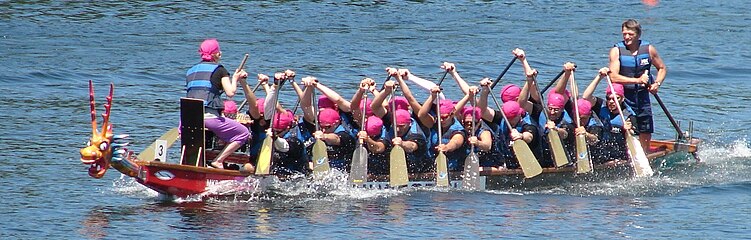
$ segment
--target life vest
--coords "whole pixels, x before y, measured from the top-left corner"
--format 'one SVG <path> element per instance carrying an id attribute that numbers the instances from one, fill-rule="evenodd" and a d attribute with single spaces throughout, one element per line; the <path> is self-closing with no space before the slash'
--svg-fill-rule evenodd
<path id="1" fill-rule="evenodd" d="M 202 62 L 191 67 L 186 74 L 186 88 L 187 92 L 186 97 L 190 98 L 203 99 L 204 101 L 204 107 L 208 108 L 204 111 L 212 113 L 218 116 L 221 111 L 224 107 L 223 102 L 220 97 L 224 90 L 214 87 L 211 83 L 211 77 L 213 73 L 220 65 L 214 63 Z"/>
<path id="2" fill-rule="evenodd" d="M 607 106 L 602 106 L 598 113 L 598 117 L 604 129 L 602 139 L 607 140 L 612 140 L 614 137 L 623 135 L 623 129 L 624 123 L 621 117 L 617 114 L 611 114 Z M 622 104 L 621 108 L 622 107 L 624 118 L 628 119 L 632 115 L 634 114 L 632 109 L 626 104 Z M 621 136 L 617 138 L 622 138 Z"/>
<path id="3" fill-rule="evenodd" d="M 448 166 L 449 170 L 461 170 L 463 167 L 463 162 L 465 155 L 466 151 L 461 148 L 465 147 L 463 145 L 456 149 L 450 152 L 445 152 L 446 157 L 448 162 Z M 464 128 L 455 118 L 452 123 L 449 127 L 447 131 L 443 133 L 440 140 L 440 144 L 445 144 L 449 143 L 454 134 L 458 133 L 464 135 Z M 433 159 L 438 156 L 438 151 L 434 148 L 439 145 L 438 132 L 437 123 L 431 130 L 428 144 L 429 148 L 427 152 L 426 150 L 429 159 Z"/>
<path id="4" fill-rule="evenodd" d="M 645 71 L 651 69 L 652 64 L 651 58 L 649 52 L 649 42 L 644 40 L 640 40 L 640 44 L 636 54 L 637 55 L 633 55 L 630 50 L 626 48 L 624 42 L 619 42 L 615 44 L 619 51 L 620 69 L 618 74 L 628 77 L 632 77 L 637 78 L 641 76 Z M 638 87 L 637 84 L 624 84 L 624 88 L 634 89 Z"/>
<path id="5" fill-rule="evenodd" d="M 475 151 L 480 161 L 480 167 L 495 167 L 503 165 L 502 160 L 503 155 L 500 146 L 502 146 L 503 142 L 502 138 L 497 135 L 495 129 L 489 125 L 484 121 L 480 121 L 480 124 L 473 135 L 479 138 L 484 131 L 490 132 L 491 136 L 491 148 L 487 151 L 479 151 L 476 147 Z M 471 145 L 469 143 L 469 137 L 465 138 L 465 143 L 466 155 L 470 154 L 471 149 Z"/>

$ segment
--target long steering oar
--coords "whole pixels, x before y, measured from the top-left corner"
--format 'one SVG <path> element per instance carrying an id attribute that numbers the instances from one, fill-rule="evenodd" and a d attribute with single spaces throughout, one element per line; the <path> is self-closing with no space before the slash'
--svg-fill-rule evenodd
<path id="1" fill-rule="evenodd" d="M 475 151 L 475 145 L 471 143 L 470 149 L 470 153 L 465 159 L 463 175 L 462 180 L 462 187 L 467 190 L 477 190 L 480 184 L 479 179 L 479 159 Z M 476 99 L 474 96 L 471 101 L 472 113 L 472 117 L 471 119 L 472 123 L 472 127 L 470 131 L 470 135 L 475 136 L 476 134 L 476 120 L 475 116 L 476 112 Z"/>
<path id="2" fill-rule="evenodd" d="M 631 159 L 631 163 L 633 167 L 635 175 L 638 177 L 647 177 L 653 175 L 654 172 L 649 164 L 649 160 L 646 155 L 638 139 L 634 138 L 630 131 L 625 131 L 626 137 L 626 143 L 629 151 L 629 155 Z M 625 124 L 627 120 L 625 118 L 619 101 L 616 101 L 616 105 L 620 116 L 623 123 Z M 614 94 L 616 92 L 611 80 L 608 75 L 607 80 L 608 84 L 611 90 Z"/>
<path id="3" fill-rule="evenodd" d="M 389 176 L 389 183 L 390 187 L 394 188 L 403 186 L 407 185 L 409 180 L 408 175 L 406 160 L 406 155 L 404 149 L 398 145 L 394 145 L 390 153 Z M 396 120 L 396 111 L 395 104 L 391 104 L 392 125 L 394 136 L 395 137 L 399 136 L 398 135 Z M 394 98 L 395 87 L 392 93 L 391 99 L 395 99 Z"/>
<path id="4" fill-rule="evenodd" d="M 518 139 L 513 141 L 512 148 L 514 152 L 524 174 L 526 178 L 531 178 L 536 176 L 542 173 L 542 169 L 538 161 L 525 141 L 520 139 Z M 503 111 L 502 107 L 499 105 L 495 95 L 491 94 L 492 98 L 499 110 L 510 132 L 513 130 L 511 124 Z"/>
<path id="5" fill-rule="evenodd" d="M 577 174 L 588 173 L 593 171 L 592 167 L 591 158 L 589 154 L 588 145 L 586 141 L 586 134 L 578 134 L 575 136 L 576 150 L 576 158 Z M 582 126 L 580 119 L 580 114 L 578 107 L 578 87 L 575 81 L 574 74 L 572 70 L 570 81 L 573 97 L 574 108 L 577 128 Z"/>
<path id="6" fill-rule="evenodd" d="M 328 172 L 329 172 L 330 168 L 326 143 L 323 140 L 316 138 L 315 142 L 313 146 L 312 155 L 313 159 L 313 169 L 314 177 L 319 177 Z M 315 95 L 311 93 L 312 103 L 314 107 L 315 122 L 316 132 L 321 130 L 318 119 L 318 114 L 320 114 Z M 315 94 L 315 89 L 314 90 Z"/>
<path id="7" fill-rule="evenodd" d="M 449 180 L 447 164 L 447 160 L 446 156 L 444 152 L 439 150 L 435 160 L 436 166 L 436 179 L 435 179 L 437 187 L 445 187 L 449 186 Z M 438 140 L 437 144 L 440 145 L 442 142 L 442 130 L 440 106 L 440 102 L 437 93 L 433 101 L 436 101 L 437 124 Z M 439 89 L 440 86 L 448 72 L 447 70 L 443 75 L 438 84 Z"/>
<path id="8" fill-rule="evenodd" d="M 678 141 L 686 141 L 686 142 L 690 141 L 689 136 L 685 135 L 665 105 L 657 93 L 652 92 L 652 94 L 666 115 L 672 125 L 676 131 L 678 135 Z M 691 152 L 692 156 L 698 161 L 700 161 L 700 159 L 697 153 L 695 152 Z"/>
<path id="9" fill-rule="evenodd" d="M 563 146 L 559 135 L 557 131 L 548 131 L 547 136 L 556 167 L 561 167 L 567 165 L 569 162 L 565 150 Z M 546 120 L 550 119 L 549 117 L 548 108 L 544 106 L 545 101 L 537 85 L 536 76 L 534 80 L 535 87 L 539 90 L 537 92 L 540 100 L 543 105 L 542 109 L 542 113 L 544 114 Z M 559 74 L 551 83 L 556 81 L 554 80 L 561 76 Z"/>
<path id="10" fill-rule="evenodd" d="M 357 148 L 353 151 L 352 163 L 349 178 L 351 184 L 357 187 L 361 187 L 367 180 L 367 175 L 368 151 L 365 147 L 364 140 L 358 138 L 358 144 Z M 361 101 L 363 106 L 361 112 L 362 118 L 360 130 L 362 131 L 366 131 L 366 119 L 367 97 L 368 95 L 366 91 Z"/>
<path id="11" fill-rule="evenodd" d="M 271 164 L 273 149 L 273 142 L 274 138 L 273 127 L 274 123 L 275 115 L 278 114 L 276 110 L 273 110 L 271 116 L 269 124 L 269 129 L 271 130 L 271 134 L 267 134 L 262 143 L 262 145 L 258 156 L 255 175 L 266 175 L 270 173 Z M 284 79 L 280 80 L 278 84 L 275 81 L 274 85 L 276 93 L 274 97 L 273 102 L 274 106 L 276 106 L 278 102 L 280 91 L 285 81 Z"/>

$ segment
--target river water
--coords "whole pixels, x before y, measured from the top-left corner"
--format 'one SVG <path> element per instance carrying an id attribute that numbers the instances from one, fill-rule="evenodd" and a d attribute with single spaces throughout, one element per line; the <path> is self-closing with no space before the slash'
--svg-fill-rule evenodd
<path id="1" fill-rule="evenodd" d="M 0 163 L 0 215 L 5 222 L 0 227 L 0 239 L 85 239 L 308 238 L 468 238 L 723 239 L 750 238 L 751 226 L 751 147 L 748 140 L 751 115 L 748 107 L 751 52 L 748 47 L 751 4 L 746 1 L 663 1 L 652 7 L 637 1 L 537 1 L 290 1 L 211 2 L 122 1 L 0 1 L 0 51 L 5 63 L 0 75 Z M 512 57 L 510 51 L 517 47 L 525 49 L 531 65 L 540 71 L 541 83 L 547 83 L 566 61 L 576 61 L 580 90 L 607 62 L 607 51 L 620 37 L 620 23 L 627 18 L 636 18 L 643 24 L 643 38 L 655 44 L 669 68 L 668 78 L 659 93 L 686 131 L 688 121 L 694 121 L 695 136 L 701 138 L 702 165 L 664 170 L 657 176 L 645 179 L 570 185 L 537 191 L 489 191 L 471 192 L 428 189 L 382 190 L 351 189 L 334 180 L 321 189 L 281 184 L 274 191 L 245 198 L 168 201 L 111 169 L 103 179 L 90 179 L 79 159 L 78 150 L 90 137 L 87 80 L 93 79 L 100 105 L 110 82 L 115 85 L 112 119 L 116 133 L 132 135 L 132 148 L 141 149 L 178 122 L 178 98 L 184 95 L 184 71 L 199 60 L 195 50 L 202 39 L 213 36 L 221 41 L 224 63 L 233 70 L 245 52 L 251 56 L 246 68 L 251 74 L 295 69 L 300 76 L 313 75 L 349 98 L 362 77 L 385 78 L 383 68 L 390 66 L 408 68 L 417 75 L 433 80 L 441 75 L 440 62 L 453 61 L 464 78 L 473 83 L 483 77 L 494 78 Z M 656 138 L 672 138 L 675 134 L 664 114 L 655 103 Z M 508 81 L 522 81 L 519 63 L 507 75 Z M 449 97 L 458 98 L 459 89 L 449 84 L 444 87 Z M 286 106 L 294 104 L 293 97 L 281 99 Z"/>

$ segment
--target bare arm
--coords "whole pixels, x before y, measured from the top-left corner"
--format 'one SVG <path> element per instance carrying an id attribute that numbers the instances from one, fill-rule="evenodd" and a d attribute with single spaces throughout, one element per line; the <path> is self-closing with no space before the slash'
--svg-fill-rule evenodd
<path id="1" fill-rule="evenodd" d="M 469 86 L 465 80 L 459 75 L 457 70 L 456 69 L 455 64 L 448 62 L 444 62 L 440 68 L 444 69 L 449 72 L 449 73 L 456 82 L 460 88 L 463 94 L 466 95 L 469 88 Z"/>
<path id="2" fill-rule="evenodd" d="M 657 70 L 657 75 L 655 79 L 655 84 L 651 85 L 649 90 L 654 93 L 656 93 L 661 85 L 664 81 L 667 74 L 667 68 L 665 64 L 659 55 L 656 49 L 653 45 L 650 45 L 649 50 L 650 55 L 652 64 Z"/>
<path id="3" fill-rule="evenodd" d="M 306 87 L 305 87 L 302 98 L 300 102 L 300 107 L 303 111 L 303 118 L 307 121 L 311 123 L 315 122 L 316 118 L 314 111 L 314 106 L 312 106 L 312 102 L 313 92 L 315 88 L 312 84 L 316 84 L 315 82 L 315 78 L 311 77 L 307 77 L 302 79 L 303 82 Z"/>
<path id="4" fill-rule="evenodd" d="M 434 87 L 431 93 L 424 103 L 419 109 L 417 116 L 421 123 L 425 126 L 429 128 L 432 128 L 435 123 L 436 120 L 429 113 L 435 98 L 435 95 L 441 90 L 436 87 L 438 86 Z"/>
<path id="5" fill-rule="evenodd" d="M 390 109 L 388 111 L 386 108 L 385 100 L 387 96 L 389 96 L 393 91 L 393 86 L 395 85 L 394 81 L 389 81 L 384 84 L 384 91 L 379 94 L 375 96 L 370 106 L 373 111 L 373 114 L 376 116 L 381 117 L 385 116 Z"/>
<path id="6" fill-rule="evenodd" d="M 492 146 L 492 134 L 490 131 L 484 130 L 486 131 L 482 131 L 478 140 L 479 140 L 476 145 L 476 147 L 482 151 L 486 152 L 490 151 L 490 150 Z"/>
<path id="7" fill-rule="evenodd" d="M 566 62 L 563 66 L 564 73 L 561 78 L 559 78 L 553 90 L 555 92 L 564 96 L 566 96 L 565 93 L 569 78 L 571 77 L 573 71 L 575 71 L 576 66 L 574 63 L 570 62 Z"/>
<path id="8" fill-rule="evenodd" d="M 594 90 L 595 92 L 597 86 L 602 78 L 603 77 L 607 76 L 609 69 L 605 67 L 604 67 L 599 70 L 598 75 L 594 77 L 594 78 L 587 88 L 586 88 L 582 94 L 582 98 L 587 100 L 588 101 L 593 105 L 595 104 L 596 100 L 594 96 Z"/>
<path id="9" fill-rule="evenodd" d="M 490 79 L 486 78 L 481 81 L 482 90 L 480 92 L 480 96 L 478 100 L 477 107 L 481 109 L 482 113 L 482 119 L 489 122 L 493 121 L 493 119 L 495 115 L 495 110 L 489 107 L 488 106 L 488 94 L 489 96 L 491 90 L 489 86 L 490 86 Z"/>
<path id="10" fill-rule="evenodd" d="M 337 103 L 339 109 L 344 112 L 351 112 L 350 103 L 350 102 L 343 98 L 337 93 L 333 90 L 325 86 L 322 83 L 318 82 L 320 83 L 316 84 L 317 89 L 321 91 L 321 93 L 328 97 L 333 102 Z"/>

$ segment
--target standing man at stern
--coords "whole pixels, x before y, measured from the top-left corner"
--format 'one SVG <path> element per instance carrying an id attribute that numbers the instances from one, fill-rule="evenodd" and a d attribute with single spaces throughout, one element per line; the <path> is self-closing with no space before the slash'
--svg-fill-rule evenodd
<path id="1" fill-rule="evenodd" d="M 616 43 L 609 53 L 609 67 L 611 71 L 609 76 L 613 82 L 623 84 L 625 93 L 625 102 L 635 111 L 637 124 L 636 128 L 642 146 L 652 152 L 652 149 L 646 148 L 649 144 L 651 140 L 651 136 L 654 131 L 653 117 L 649 92 L 656 93 L 665 79 L 667 72 L 667 68 L 654 46 L 647 41 L 640 39 L 642 33 L 640 24 L 635 19 L 628 19 L 622 23 L 622 33 L 623 41 Z M 649 71 L 653 65 L 657 70 L 657 76 L 653 78 Z"/>

